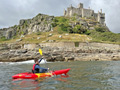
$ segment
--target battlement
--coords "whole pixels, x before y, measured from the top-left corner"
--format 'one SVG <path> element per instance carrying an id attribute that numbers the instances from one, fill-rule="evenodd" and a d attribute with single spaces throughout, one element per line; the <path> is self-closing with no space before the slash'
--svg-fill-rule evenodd
<path id="1" fill-rule="evenodd" d="M 105 13 L 102 13 L 102 8 L 99 13 L 99 10 L 98 13 L 94 13 L 94 10 L 90 9 L 90 7 L 87 9 L 86 10 L 81 2 L 80 5 L 79 3 L 77 8 L 72 6 L 71 4 L 71 6 L 66 9 L 68 10 L 64 10 L 64 16 L 67 17 L 71 17 L 76 15 L 80 17 L 85 17 L 90 18 L 91 17 L 95 18 L 96 22 L 97 21 L 102 25 L 106 25 L 105 22 Z"/>

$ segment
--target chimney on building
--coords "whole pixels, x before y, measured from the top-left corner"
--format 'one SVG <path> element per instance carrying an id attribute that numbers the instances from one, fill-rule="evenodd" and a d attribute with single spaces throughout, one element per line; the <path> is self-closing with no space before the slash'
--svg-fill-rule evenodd
<path id="1" fill-rule="evenodd" d="M 101 12 L 102 14 L 102 10 L 101 8 Z"/>
<path id="2" fill-rule="evenodd" d="M 90 7 L 87 8 L 90 9 Z"/>

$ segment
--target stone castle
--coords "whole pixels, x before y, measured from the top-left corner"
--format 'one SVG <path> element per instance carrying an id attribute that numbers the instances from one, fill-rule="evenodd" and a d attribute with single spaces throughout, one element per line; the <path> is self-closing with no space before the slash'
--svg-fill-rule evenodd
<path id="1" fill-rule="evenodd" d="M 80 3 L 77 8 L 76 8 L 71 5 L 71 6 L 66 9 L 68 10 L 64 10 L 64 16 L 67 17 L 71 17 L 76 15 L 80 17 L 91 18 L 93 18 L 102 25 L 105 26 L 106 25 L 105 22 L 105 13 L 102 13 L 102 8 L 100 12 L 98 10 L 98 13 L 95 13 L 94 10 L 90 9 L 91 8 L 87 9 L 83 8 L 83 4 L 81 3 Z"/>

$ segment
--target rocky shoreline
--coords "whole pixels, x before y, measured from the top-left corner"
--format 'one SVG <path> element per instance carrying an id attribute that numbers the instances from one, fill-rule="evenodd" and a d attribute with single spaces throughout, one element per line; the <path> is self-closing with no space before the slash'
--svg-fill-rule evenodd
<path id="1" fill-rule="evenodd" d="M 91 61 L 119 61 L 120 59 L 120 45 L 113 44 L 95 43 L 89 43 L 67 42 L 60 42 L 56 43 L 49 43 L 31 44 L 20 44 L 16 43 L 12 44 L 0 44 L 0 62 L 15 62 L 31 60 L 36 58 L 40 58 L 42 57 L 46 59 L 48 61 L 53 61 L 51 62 L 58 61 Z M 40 55 L 38 49 L 41 48 L 43 52 L 43 56 Z"/>

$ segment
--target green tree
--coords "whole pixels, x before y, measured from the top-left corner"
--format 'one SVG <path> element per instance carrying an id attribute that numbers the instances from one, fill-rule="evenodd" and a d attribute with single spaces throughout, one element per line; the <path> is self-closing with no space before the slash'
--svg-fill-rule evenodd
<path id="1" fill-rule="evenodd" d="M 105 32 L 107 30 L 103 27 L 96 27 L 95 30 L 99 32 Z"/>
<path id="2" fill-rule="evenodd" d="M 66 22 L 68 20 L 66 18 L 62 17 L 58 20 L 61 22 Z"/>
<path id="3" fill-rule="evenodd" d="M 54 17 L 53 22 L 57 22 L 59 21 L 55 18 Z"/>
<path id="4" fill-rule="evenodd" d="M 73 29 L 73 33 L 77 33 L 81 34 L 86 32 L 87 31 L 86 28 L 80 25 L 76 25 Z"/>

